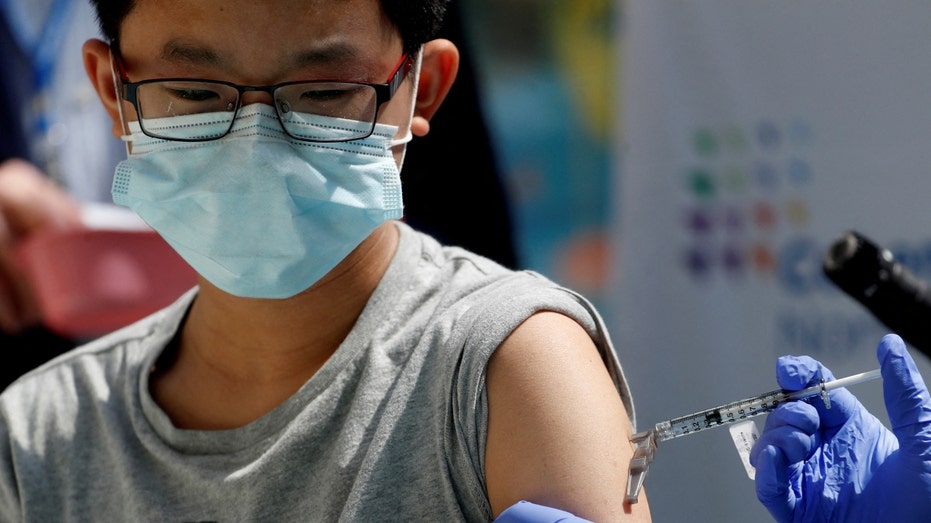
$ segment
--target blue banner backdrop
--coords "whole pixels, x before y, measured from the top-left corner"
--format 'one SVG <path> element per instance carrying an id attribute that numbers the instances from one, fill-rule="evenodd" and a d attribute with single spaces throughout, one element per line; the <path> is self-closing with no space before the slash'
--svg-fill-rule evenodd
<path id="1" fill-rule="evenodd" d="M 821 273 L 821 259 L 830 244 L 847 229 L 856 229 L 890 249 L 922 278 L 931 278 L 931 104 L 931 5 L 921 1 L 877 2 L 870 0 L 826 2 L 743 0 L 628 0 L 624 14 L 623 88 L 616 91 L 624 106 L 616 148 L 623 153 L 617 167 L 616 206 L 612 327 L 619 354 L 633 387 L 640 427 L 774 389 L 774 361 L 782 354 L 810 354 L 841 376 L 877 368 L 874 349 L 885 329 L 862 307 L 830 284 Z M 726 430 L 718 429 L 661 444 L 646 484 L 656 521 L 767 521 L 769 516 L 759 503 Z M 879 381 L 852 390 L 881 419 L 886 420 Z M 931 378 L 930 358 L 913 350 L 926 379 Z"/>

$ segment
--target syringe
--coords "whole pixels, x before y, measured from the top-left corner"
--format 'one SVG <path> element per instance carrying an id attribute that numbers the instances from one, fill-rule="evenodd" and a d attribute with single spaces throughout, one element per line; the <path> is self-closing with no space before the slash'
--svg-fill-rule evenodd
<path id="1" fill-rule="evenodd" d="M 880 368 L 870 371 L 827 382 L 822 379 L 820 384 L 797 391 L 777 390 L 658 423 L 652 429 L 632 435 L 631 441 L 638 446 L 630 462 L 627 498 L 628 503 L 636 503 L 649 467 L 654 458 L 656 449 L 659 442 L 695 433 L 770 412 L 780 404 L 790 401 L 820 396 L 827 408 L 831 408 L 828 391 L 871 380 L 881 377 Z"/>

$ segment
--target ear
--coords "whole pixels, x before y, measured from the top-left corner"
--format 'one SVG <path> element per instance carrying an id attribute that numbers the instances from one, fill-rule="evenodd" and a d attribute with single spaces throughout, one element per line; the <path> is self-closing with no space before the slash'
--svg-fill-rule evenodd
<path id="1" fill-rule="evenodd" d="M 429 131 L 429 121 L 439 108 L 453 84 L 459 67 L 459 52 L 455 45 L 447 39 L 437 39 L 427 42 L 422 49 L 423 56 L 420 73 L 414 116 L 411 125 L 411 131 L 413 135 L 421 137 L 426 135 Z"/>
<path id="2" fill-rule="evenodd" d="M 118 106 L 121 101 L 115 90 L 110 59 L 110 48 L 108 44 L 98 39 L 90 39 L 82 46 L 82 53 L 85 70 L 90 80 L 109 115 L 113 120 L 112 133 L 118 138 L 124 134 Z"/>

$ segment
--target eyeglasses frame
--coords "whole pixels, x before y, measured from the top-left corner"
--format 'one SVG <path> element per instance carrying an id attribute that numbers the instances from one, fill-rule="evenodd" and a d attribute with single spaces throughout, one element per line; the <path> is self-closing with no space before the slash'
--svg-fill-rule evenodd
<path id="1" fill-rule="evenodd" d="M 183 142 L 195 142 L 212 141 L 226 136 L 232 128 L 242 106 L 243 94 L 247 92 L 265 92 L 274 100 L 274 92 L 279 88 L 297 84 L 313 84 L 338 83 L 370 87 L 374 89 L 376 94 L 376 109 L 367 134 L 358 137 L 329 140 L 315 140 L 292 135 L 288 130 L 282 119 L 279 107 L 275 104 L 275 112 L 283 131 L 290 137 L 302 141 L 320 143 L 328 143 L 345 142 L 364 139 L 370 136 L 374 132 L 378 113 L 382 105 L 390 101 L 413 67 L 413 59 L 409 53 L 403 54 L 385 83 L 372 83 L 330 80 L 292 81 L 265 86 L 248 86 L 225 81 L 190 78 L 157 78 L 131 82 L 128 78 L 124 61 L 116 45 L 111 45 L 119 85 L 118 90 L 121 98 L 132 104 L 140 118 L 142 113 L 137 96 L 137 89 L 143 85 L 161 82 L 203 82 L 224 85 L 234 88 L 238 91 L 237 102 L 228 128 L 219 136 L 207 138 L 169 138 L 152 134 L 140 123 L 140 127 L 144 134 L 153 138 Z"/>

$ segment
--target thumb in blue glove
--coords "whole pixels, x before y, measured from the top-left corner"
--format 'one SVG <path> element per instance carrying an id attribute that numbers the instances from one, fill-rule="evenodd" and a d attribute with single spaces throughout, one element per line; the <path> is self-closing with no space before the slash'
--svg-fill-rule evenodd
<path id="1" fill-rule="evenodd" d="M 882 339 L 877 351 L 883 374 L 885 403 L 894 431 L 889 431 L 844 388 L 831 391 L 831 410 L 818 400 L 783 404 L 768 416 L 763 433 L 751 452 L 751 462 L 756 468 L 757 496 L 777 521 L 931 521 L 931 397 L 914 363 L 899 336 L 889 335 Z M 806 356 L 796 357 L 786 356 L 777 361 L 777 380 L 784 389 L 797 390 L 815 384 L 822 378 L 829 381 L 833 379 L 831 372 L 818 362 Z"/>

